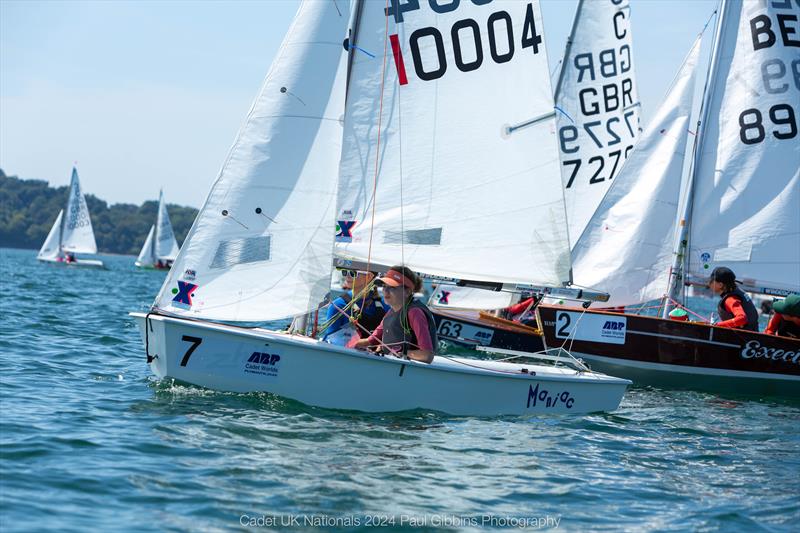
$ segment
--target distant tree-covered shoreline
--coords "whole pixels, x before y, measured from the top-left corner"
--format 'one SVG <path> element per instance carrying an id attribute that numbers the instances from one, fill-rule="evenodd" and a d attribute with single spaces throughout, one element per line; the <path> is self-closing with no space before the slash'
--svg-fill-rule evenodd
<path id="1" fill-rule="evenodd" d="M 0 168 L 0 247 L 40 249 L 60 210 L 65 207 L 68 191 L 68 186 L 52 187 L 44 180 L 23 180 L 13 176 L 7 176 Z M 145 201 L 141 206 L 130 204 L 110 205 L 90 194 L 85 194 L 99 252 L 123 254 L 138 254 L 143 244 L 151 225 L 155 223 L 158 200 Z M 182 243 L 197 214 L 197 209 L 168 203 L 168 211 L 178 242 Z"/>

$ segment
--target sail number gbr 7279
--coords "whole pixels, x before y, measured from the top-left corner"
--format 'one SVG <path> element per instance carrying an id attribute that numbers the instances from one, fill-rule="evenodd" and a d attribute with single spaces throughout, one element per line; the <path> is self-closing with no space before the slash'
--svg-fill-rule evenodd
<path id="1" fill-rule="evenodd" d="M 538 53 L 542 38 L 536 28 L 533 4 L 529 2 L 525 8 L 524 21 L 520 35 L 513 34 L 515 25 L 510 13 L 502 9 L 491 13 L 483 24 L 471 18 L 463 18 L 453 23 L 449 30 L 450 41 L 452 47 L 453 65 L 448 64 L 444 32 L 448 32 L 446 28 L 421 27 L 410 33 L 409 42 L 414 70 L 418 78 L 424 81 L 441 79 L 451 65 L 465 73 L 479 69 L 488 60 L 498 64 L 509 62 L 516 53 Z M 430 9 L 439 14 L 452 13 L 468 2 L 477 6 L 486 6 L 489 11 L 492 0 L 391 0 L 385 10 L 386 17 L 393 17 L 396 23 L 403 23 L 406 15 L 427 7 L 421 7 L 421 3 L 427 3 Z M 400 86 L 409 82 L 397 34 L 391 34 L 390 39 Z M 424 58 L 421 50 L 431 45 L 435 51 L 436 58 Z M 485 43 L 482 34 L 487 37 Z"/>

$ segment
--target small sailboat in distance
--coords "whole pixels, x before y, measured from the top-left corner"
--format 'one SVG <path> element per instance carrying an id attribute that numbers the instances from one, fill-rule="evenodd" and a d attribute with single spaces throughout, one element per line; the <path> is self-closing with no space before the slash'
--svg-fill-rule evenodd
<path id="1" fill-rule="evenodd" d="M 37 256 L 38 260 L 59 265 L 96 267 L 104 268 L 102 260 L 79 258 L 75 254 L 97 254 L 97 248 L 90 216 L 86 202 L 80 186 L 77 170 L 73 166 L 66 209 L 60 211 L 44 243 Z"/>
<path id="2" fill-rule="evenodd" d="M 140 268 L 169 269 L 178 254 L 179 248 L 171 223 L 162 191 L 160 191 L 156 224 L 151 227 L 144 244 L 137 258 L 135 265 Z"/>

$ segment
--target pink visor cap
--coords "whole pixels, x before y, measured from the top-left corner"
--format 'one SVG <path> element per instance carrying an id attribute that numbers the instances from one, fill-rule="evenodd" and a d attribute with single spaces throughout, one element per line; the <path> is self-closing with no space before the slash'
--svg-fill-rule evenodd
<path id="1" fill-rule="evenodd" d="M 401 273 L 395 270 L 390 270 L 383 276 L 377 280 L 390 287 L 397 287 L 401 285 L 406 287 L 411 290 L 415 289 L 414 288 L 414 284 L 409 278 L 405 276 Z"/>

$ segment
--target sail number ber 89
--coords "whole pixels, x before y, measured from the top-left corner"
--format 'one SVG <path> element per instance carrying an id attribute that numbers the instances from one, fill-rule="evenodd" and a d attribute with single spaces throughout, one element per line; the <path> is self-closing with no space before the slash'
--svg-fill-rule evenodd
<path id="1" fill-rule="evenodd" d="M 444 41 L 441 31 L 435 27 L 422 27 L 412 32 L 409 38 L 409 44 L 417 77 L 427 82 L 441 78 L 447 70 L 448 66 L 446 58 Z M 469 17 L 455 22 L 450 31 L 453 48 L 455 66 L 462 72 L 469 72 L 477 69 L 484 63 L 484 47 L 481 37 L 481 29 L 478 22 Z M 512 17 L 507 11 L 501 10 L 491 14 L 487 21 L 487 29 L 489 54 L 494 62 L 498 64 L 509 62 L 513 57 L 515 52 Z M 533 6 L 530 2 L 527 6 L 520 43 L 520 49 L 531 48 L 534 54 L 538 53 L 542 37 L 536 30 Z M 404 23 L 404 14 L 420 9 L 420 0 L 391 0 L 385 11 L 387 17 L 393 16 L 396 23 Z M 449 13 L 456 10 L 462 3 L 469 1 L 478 6 L 490 4 L 493 0 L 428 0 L 431 9 L 438 14 Z M 424 65 L 420 46 L 426 40 L 432 40 L 438 60 L 437 64 Z M 476 50 L 467 52 L 464 46 L 474 46 Z M 465 61 L 465 55 L 471 59 Z"/>

